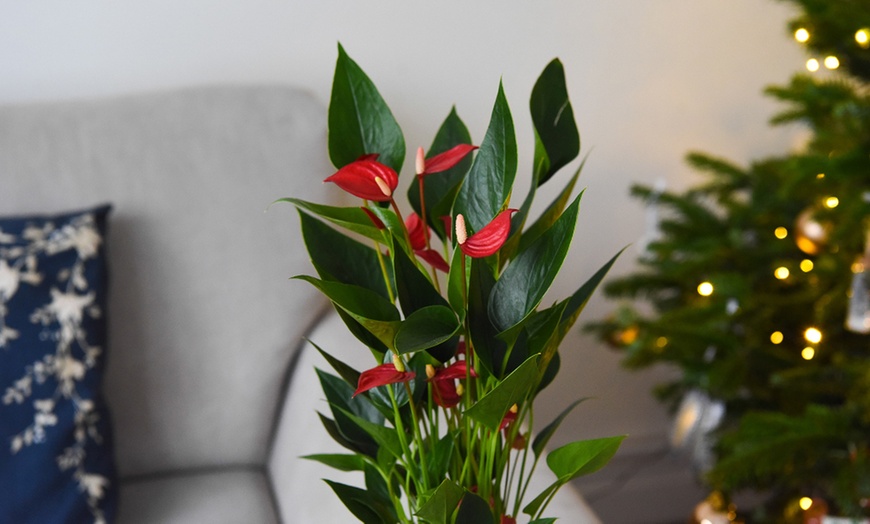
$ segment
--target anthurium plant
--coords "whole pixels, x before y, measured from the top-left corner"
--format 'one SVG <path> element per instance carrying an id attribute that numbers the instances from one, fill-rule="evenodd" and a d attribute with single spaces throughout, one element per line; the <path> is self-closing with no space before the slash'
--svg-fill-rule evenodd
<path id="1" fill-rule="evenodd" d="M 340 46 L 328 113 L 328 155 L 338 171 L 324 179 L 361 200 L 353 207 L 337 207 L 285 197 L 299 209 L 304 240 L 317 276 L 296 276 L 318 289 L 330 300 L 352 334 L 373 358 L 372 369 L 358 371 L 317 347 L 335 372 L 317 371 L 331 413 L 319 415 L 327 433 L 349 452 L 307 456 L 342 471 L 360 471 L 365 488 L 327 481 L 345 506 L 363 523 L 512 524 L 523 513 L 535 524 L 555 522 L 544 517 L 549 502 L 561 485 L 602 468 L 620 446 L 622 436 L 574 442 L 546 453 L 547 443 L 579 399 L 539 431 L 534 432 L 534 401 L 559 372 L 559 345 L 615 259 L 609 261 L 571 295 L 547 307 L 539 306 L 565 259 L 577 219 L 580 196 L 571 197 L 580 168 L 545 211 L 532 222 L 529 213 L 536 190 L 579 154 L 580 141 L 560 61 L 554 60 L 544 70 L 533 89 L 530 106 L 535 138 L 531 188 L 520 206 L 512 209 L 510 202 L 518 163 L 513 119 L 503 89 L 499 86 L 487 131 L 478 147 L 454 109 L 445 119 L 428 151 L 416 149 L 415 173 L 407 177 L 409 209 L 403 211 L 397 196 L 406 149 L 403 133 L 372 81 Z M 540 493 L 528 493 L 529 479 L 542 458 L 557 479 Z"/>

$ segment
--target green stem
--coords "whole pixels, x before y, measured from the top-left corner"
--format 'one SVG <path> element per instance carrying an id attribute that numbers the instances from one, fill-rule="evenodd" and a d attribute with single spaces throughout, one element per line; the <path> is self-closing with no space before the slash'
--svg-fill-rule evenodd
<path id="1" fill-rule="evenodd" d="M 411 410 L 414 437 L 419 455 L 420 459 L 420 475 L 418 481 L 420 481 L 424 491 L 428 491 L 429 487 L 428 478 L 428 472 L 422 436 L 420 432 L 420 426 L 416 411 L 416 407 L 413 398 L 411 390 L 408 382 L 404 382 L 406 392 Z"/>
<path id="2" fill-rule="evenodd" d="M 381 252 L 379 248 L 379 242 L 374 241 L 375 250 L 385 283 L 390 300 L 394 304 L 396 301 L 385 263 Z"/>

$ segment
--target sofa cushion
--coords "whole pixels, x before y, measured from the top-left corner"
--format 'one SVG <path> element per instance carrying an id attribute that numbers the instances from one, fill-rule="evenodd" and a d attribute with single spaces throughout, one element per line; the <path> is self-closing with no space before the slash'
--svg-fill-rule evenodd
<path id="1" fill-rule="evenodd" d="M 191 474 L 148 477 L 125 482 L 121 489 L 121 501 L 118 522 L 122 524 L 189 524 L 194 523 L 227 524 L 249 523 L 264 524 L 276 524 L 280 522 L 275 511 L 266 477 L 259 469 L 227 468 Z"/>
<path id="2" fill-rule="evenodd" d="M 109 420 L 101 392 L 106 348 L 106 269 L 104 243 L 108 206 L 91 210 L 54 216 L 35 216 L 0 219 L 0 425 L 0 522 L 112 522 L 116 504 L 116 487 Z"/>
<path id="3" fill-rule="evenodd" d="M 325 108 L 309 94 L 289 87 L 241 86 L 202 88 L 102 99 L 0 107 L 0 208 L 6 212 L 75 206 L 98 199 L 113 202 L 109 341 L 113 349 L 106 376 L 107 401 L 114 416 L 118 467 L 121 477 L 193 467 L 263 463 L 285 369 L 300 338 L 322 302 L 314 288 L 288 279 L 310 267 L 292 205 L 277 205 L 264 212 L 274 199 L 291 195 L 323 203 L 334 190 L 321 182 L 331 171 L 325 150 Z"/>

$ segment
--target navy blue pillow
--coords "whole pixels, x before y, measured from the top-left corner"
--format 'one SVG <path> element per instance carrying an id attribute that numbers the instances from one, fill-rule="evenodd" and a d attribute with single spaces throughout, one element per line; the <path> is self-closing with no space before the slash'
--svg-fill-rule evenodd
<path id="1" fill-rule="evenodd" d="M 118 502 L 109 417 L 101 393 L 106 347 L 106 291 L 107 277 L 104 242 L 109 205 L 90 210 L 60 215 L 0 219 L 0 523 L 113 523 Z"/>

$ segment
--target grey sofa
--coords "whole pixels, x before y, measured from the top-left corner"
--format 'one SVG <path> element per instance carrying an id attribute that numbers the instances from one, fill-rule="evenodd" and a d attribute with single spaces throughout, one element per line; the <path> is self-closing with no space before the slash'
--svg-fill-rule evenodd
<path id="1" fill-rule="evenodd" d="M 311 272 L 293 209 L 286 204 L 265 209 L 276 197 L 291 196 L 326 202 L 334 192 L 320 181 L 332 172 L 325 153 L 325 108 L 309 94 L 285 87 L 224 87 L 194 89 L 105 99 L 0 107 L 0 211 L 3 215 L 80 209 L 106 202 L 113 204 L 107 244 L 110 266 L 108 369 L 104 387 L 113 419 L 117 465 L 121 476 L 120 523 L 196 523 L 349 522 L 353 520 L 319 478 L 341 478 L 296 456 L 335 449 L 316 419 L 321 397 L 311 366 L 318 365 L 316 351 L 304 350 L 306 334 L 336 354 L 360 353 L 321 297 L 305 284 L 287 280 L 292 275 Z M 567 522 L 598 522 L 579 497 L 568 490 L 555 502 Z"/>

